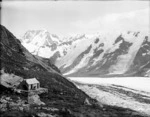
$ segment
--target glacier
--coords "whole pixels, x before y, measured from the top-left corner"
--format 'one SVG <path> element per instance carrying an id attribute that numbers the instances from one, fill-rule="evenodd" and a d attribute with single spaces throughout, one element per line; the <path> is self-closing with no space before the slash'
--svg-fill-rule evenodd
<path id="1" fill-rule="evenodd" d="M 102 104 L 110 105 L 115 106 L 127 108 L 137 111 L 141 113 L 148 114 L 146 115 L 150 116 L 150 78 L 137 77 L 135 78 L 131 77 L 109 78 L 102 78 L 84 77 L 71 77 L 67 78 L 69 79 L 76 84 L 77 87 L 82 90 L 91 97 L 95 99 L 101 103 Z"/>

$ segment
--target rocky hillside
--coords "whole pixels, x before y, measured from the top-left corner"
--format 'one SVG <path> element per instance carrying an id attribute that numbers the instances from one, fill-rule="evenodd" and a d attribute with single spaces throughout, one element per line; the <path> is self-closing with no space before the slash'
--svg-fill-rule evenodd
<path id="1" fill-rule="evenodd" d="M 30 78 L 34 77 L 38 79 L 41 83 L 41 87 L 47 88 L 49 92 L 47 93 L 49 94 L 43 95 L 41 96 L 41 100 L 49 106 L 50 105 L 56 106 L 60 108 L 60 110 L 63 108 L 67 108 L 67 106 L 73 107 L 71 105 L 76 106 L 74 105 L 76 102 L 77 106 L 79 104 L 83 105 L 84 103 L 85 98 L 89 97 L 84 93 L 75 87 L 75 85 L 63 77 L 61 76 L 60 72 L 57 67 L 56 67 L 48 61 L 50 60 L 40 58 L 32 55 L 22 46 L 20 41 L 11 33 L 4 27 L 0 25 L 1 45 L 1 54 L 0 58 L 1 64 L 0 69 L 5 73 L 10 74 L 15 81 L 16 76 L 19 77 L 26 79 L 26 78 Z M 6 89 L 10 87 L 2 88 L 3 89 L 5 89 L 1 93 L 0 97 L 2 97 L 6 94 L 8 97 L 7 93 L 12 89 Z M 3 87 L 4 86 L 1 81 L 1 87 Z M 4 74 L 1 71 L 1 76 Z M 18 97 L 17 93 L 15 97 Z M 10 77 L 6 77 L 4 78 L 8 78 Z M 7 81 L 7 79 L 4 80 Z M 15 93 L 10 94 L 11 95 Z"/>
<path id="2" fill-rule="evenodd" d="M 123 32 L 99 33 L 90 35 L 86 34 L 73 36 L 70 36 L 63 38 L 43 31 L 28 31 L 21 40 L 22 40 L 22 43 L 32 54 L 47 58 L 49 58 L 61 71 L 64 75 L 69 76 L 101 76 L 105 77 L 114 76 L 147 76 L 147 74 L 150 69 L 150 40 L 148 32 L 135 32 L 131 31 Z M 47 44 L 47 40 L 55 40 L 48 43 Z M 49 34 L 49 36 L 46 35 Z"/>

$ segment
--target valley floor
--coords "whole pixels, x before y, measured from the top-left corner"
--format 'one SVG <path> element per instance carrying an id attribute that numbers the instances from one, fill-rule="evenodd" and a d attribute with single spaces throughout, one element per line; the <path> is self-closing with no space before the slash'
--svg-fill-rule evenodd
<path id="1" fill-rule="evenodd" d="M 136 111 L 149 115 L 150 115 L 150 78 L 136 77 L 118 78 L 96 78 L 90 77 L 92 78 L 78 77 L 70 77 L 69 79 L 73 81 L 74 81 L 78 88 L 79 88 L 85 92 L 91 97 L 97 99 L 100 103 L 109 105 L 121 107 L 125 108 L 129 108 Z"/>

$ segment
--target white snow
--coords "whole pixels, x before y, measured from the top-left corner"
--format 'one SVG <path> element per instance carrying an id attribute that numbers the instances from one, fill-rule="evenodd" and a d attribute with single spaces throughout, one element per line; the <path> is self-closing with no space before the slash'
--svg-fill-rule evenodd
<path id="1" fill-rule="evenodd" d="M 131 46 L 128 51 L 127 49 L 127 54 L 122 55 L 118 56 L 116 64 L 112 65 L 109 70 L 110 72 L 110 74 L 122 74 L 128 70 L 131 65 L 134 58 L 144 39 L 145 35 L 145 33 L 139 33 L 137 37 L 134 35 L 138 32 L 131 32 L 129 33 L 126 31 L 122 33 L 118 32 L 112 32 L 110 33 L 106 32 L 95 34 L 93 34 L 93 37 L 88 35 L 85 36 L 90 38 L 80 40 L 75 42 L 76 46 L 76 48 L 71 48 L 70 51 L 68 51 L 67 55 L 63 57 L 58 61 L 57 60 L 56 66 L 61 67 L 59 66 L 65 65 L 65 67 L 67 67 L 71 65 L 81 52 L 85 51 L 89 45 L 92 45 L 91 51 L 88 54 L 84 55 L 80 62 L 73 68 L 64 75 L 73 73 L 77 71 L 81 68 L 85 67 L 89 63 L 89 59 L 92 57 L 94 50 L 94 49 L 98 48 L 98 49 L 103 49 L 103 53 L 101 53 L 98 57 L 93 59 L 93 63 L 91 66 L 97 65 L 95 64 L 100 61 L 101 61 L 104 54 L 108 52 L 109 53 L 113 52 L 117 49 L 118 49 L 122 41 L 118 42 L 117 44 L 113 45 L 118 36 L 120 35 L 127 41 L 133 44 Z M 94 42 L 96 38 L 99 38 L 99 41 L 96 45 Z M 100 43 L 104 43 L 104 45 L 103 47 L 99 48 L 98 47 Z M 75 44 L 71 45 L 72 46 Z"/>
<path id="2" fill-rule="evenodd" d="M 101 103 L 102 104 L 104 104 L 116 106 L 125 108 L 129 108 L 136 111 L 150 115 L 150 104 L 145 102 L 144 101 L 145 99 L 150 100 L 150 78 L 138 77 L 131 77 L 107 78 L 103 78 L 85 77 L 69 77 L 70 80 L 75 81 L 82 83 L 81 85 L 76 84 L 78 88 L 82 90 L 91 97 L 95 99 Z M 138 94 L 142 96 L 143 97 L 138 96 L 138 97 L 135 97 L 132 95 L 137 94 Z M 131 93 L 124 93 L 128 91 L 133 92 Z M 144 100 L 142 101 L 144 102 L 139 101 L 140 100 Z M 124 90 L 123 91 L 123 92 L 120 91 Z M 90 84 L 92 85 L 87 85 Z M 101 88 L 102 87 L 104 88 Z M 106 90 L 103 90 L 104 89 Z M 139 97 L 139 100 L 138 99 Z"/>
<path id="3" fill-rule="evenodd" d="M 90 58 L 93 56 L 94 50 L 95 49 L 99 46 L 98 44 L 100 43 L 96 44 L 94 42 L 96 38 L 91 38 L 90 41 L 91 39 L 90 45 L 91 43 L 91 48 L 89 52 L 83 55 L 83 57 L 79 63 L 80 64 L 78 64 L 70 71 L 64 74 L 65 75 L 66 75 L 77 72 L 78 71 L 82 68 L 86 66 L 87 65 L 88 65 Z"/>
<path id="4" fill-rule="evenodd" d="M 132 63 L 131 58 L 132 60 L 132 55 L 128 54 L 124 54 L 126 55 L 122 55 L 118 56 L 117 61 L 117 63 L 111 66 L 109 69 L 110 74 L 121 74 L 125 73 L 128 69 L 131 63 Z"/>
<path id="5" fill-rule="evenodd" d="M 116 78 L 118 77 L 112 78 L 106 78 L 90 77 L 69 77 L 70 79 L 74 81 L 78 81 L 83 83 L 92 84 L 113 84 L 122 86 L 134 89 L 143 91 L 150 92 L 150 78 L 140 77 L 122 77 Z"/>
<path id="6" fill-rule="evenodd" d="M 145 76 L 150 77 L 150 69 L 147 71 Z"/>
<path id="7" fill-rule="evenodd" d="M 119 49 L 120 44 L 123 42 L 122 40 L 116 44 L 110 49 L 109 53 L 111 53 L 118 49 Z"/>
<path id="8" fill-rule="evenodd" d="M 40 56 L 45 58 L 49 58 L 53 55 L 55 51 L 50 51 L 52 50 L 48 47 L 40 47 L 37 52 L 37 55 L 41 55 Z"/>
<path id="9" fill-rule="evenodd" d="M 84 38 L 85 39 L 80 40 L 76 40 L 70 47 L 72 48 L 67 52 L 67 55 L 61 58 L 61 60 L 56 62 L 56 66 L 60 67 L 64 65 L 67 65 L 64 67 L 66 67 L 70 66 L 77 57 L 90 46 L 92 40 Z M 73 47 L 76 46 L 76 48 Z"/>
<path id="10" fill-rule="evenodd" d="M 60 56 L 56 61 L 55 65 L 59 68 L 61 67 L 66 68 L 74 63 L 76 59 L 81 59 L 81 61 L 72 68 L 64 75 L 69 74 L 70 74 L 78 71 L 88 65 L 88 67 L 94 66 L 102 60 L 104 55 L 107 53 L 113 52 L 117 49 L 118 49 L 122 41 L 121 41 L 114 45 L 115 40 L 121 35 L 125 40 L 126 41 L 132 43 L 131 47 L 128 49 L 126 54 L 121 55 L 117 57 L 117 59 L 116 63 L 112 65 L 109 69 L 109 73 L 112 74 L 122 74 L 126 72 L 130 67 L 144 39 L 147 34 L 147 32 L 140 32 L 137 37 L 134 35 L 138 32 L 129 31 L 131 32 L 129 34 L 128 31 L 115 31 L 109 32 L 103 31 L 105 32 L 99 32 L 91 34 L 81 34 L 69 36 L 65 38 L 64 38 L 63 42 L 72 41 L 72 43 L 70 44 L 63 44 L 61 45 L 60 39 L 55 38 L 55 36 L 52 36 L 48 31 L 44 30 L 39 33 L 34 35 L 33 39 L 28 43 L 27 42 L 28 40 L 22 42 L 24 43 L 22 43 L 32 54 L 40 56 L 45 58 L 49 58 L 53 56 L 55 52 L 59 52 Z M 99 56 L 95 57 L 92 61 L 89 62 L 90 58 L 92 58 L 94 54 L 94 51 L 97 47 L 97 51 L 98 50 L 102 49 L 103 51 Z M 44 46 L 45 42 L 49 43 L 49 45 L 56 43 L 57 45 L 57 49 L 52 51 L 50 47 Z M 92 46 L 91 50 L 81 58 L 78 58 L 81 53 L 86 51 L 90 45 L 91 46 Z M 47 35 L 48 33 L 51 38 L 52 39 L 47 40 Z M 95 43 L 95 39 L 99 38 L 99 43 Z M 99 47 L 100 43 L 105 45 L 103 47 Z M 103 63 L 103 65 L 106 61 L 106 59 Z M 64 55 L 64 51 L 66 52 Z"/>
<path id="11" fill-rule="evenodd" d="M 35 31 L 31 33 L 32 32 L 27 32 L 30 33 L 30 37 L 32 35 L 31 39 L 26 38 L 26 34 L 24 37 L 25 38 L 21 40 L 23 41 L 22 44 L 23 46 L 28 49 L 28 51 L 35 55 L 38 55 L 45 58 L 49 58 L 53 55 L 55 51 L 51 51 L 51 48 L 44 45 L 46 43 L 48 43 L 48 45 L 51 45 L 55 43 L 57 44 L 61 42 L 58 41 L 60 41 L 56 36 L 56 38 L 46 30 L 35 30 Z M 47 36 L 50 36 L 50 39 L 48 40 Z M 38 34 L 35 32 L 40 31 Z"/>
<path id="12" fill-rule="evenodd" d="M 125 108 L 129 108 L 133 110 L 138 111 L 142 113 L 144 113 L 150 115 L 150 104 L 142 103 L 135 100 L 133 99 L 135 98 L 129 97 L 120 93 L 115 92 L 111 91 L 113 92 L 108 92 L 101 90 L 94 86 L 92 87 L 90 87 L 86 85 L 78 87 L 85 92 L 90 96 L 93 98 L 94 98 L 100 102 L 100 103 L 110 105 L 117 106 Z M 150 93 L 149 96 L 150 98 Z"/>
<path id="13" fill-rule="evenodd" d="M 129 33 L 129 34 L 125 32 L 121 34 L 123 35 L 122 36 L 125 40 L 126 41 L 132 43 L 131 47 L 129 49 L 127 54 L 122 55 L 118 57 L 117 62 L 117 63 L 111 66 L 110 70 L 109 70 L 111 74 L 122 74 L 126 72 L 132 64 L 132 62 L 134 59 L 144 39 L 145 35 L 142 34 L 144 33 L 139 33 L 137 37 L 133 36 L 137 33 L 133 32 Z M 114 48 L 111 48 L 111 52 L 112 50 Z"/>

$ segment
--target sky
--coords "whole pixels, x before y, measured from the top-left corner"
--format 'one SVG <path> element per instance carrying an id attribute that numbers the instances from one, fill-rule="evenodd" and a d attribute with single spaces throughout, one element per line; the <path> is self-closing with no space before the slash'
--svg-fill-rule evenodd
<path id="1" fill-rule="evenodd" d="M 96 32 L 107 31 L 120 30 L 118 31 L 127 30 L 133 30 L 137 31 L 144 30 L 149 30 L 150 25 L 149 24 L 150 16 L 149 18 L 150 10 L 150 1 L 133 1 L 127 0 L 129 1 L 3 1 L 1 5 L 1 24 L 11 31 L 15 36 L 19 38 L 25 34 L 29 30 L 40 30 L 47 29 L 50 33 L 54 34 L 67 36 L 73 34 L 92 33 Z"/>

